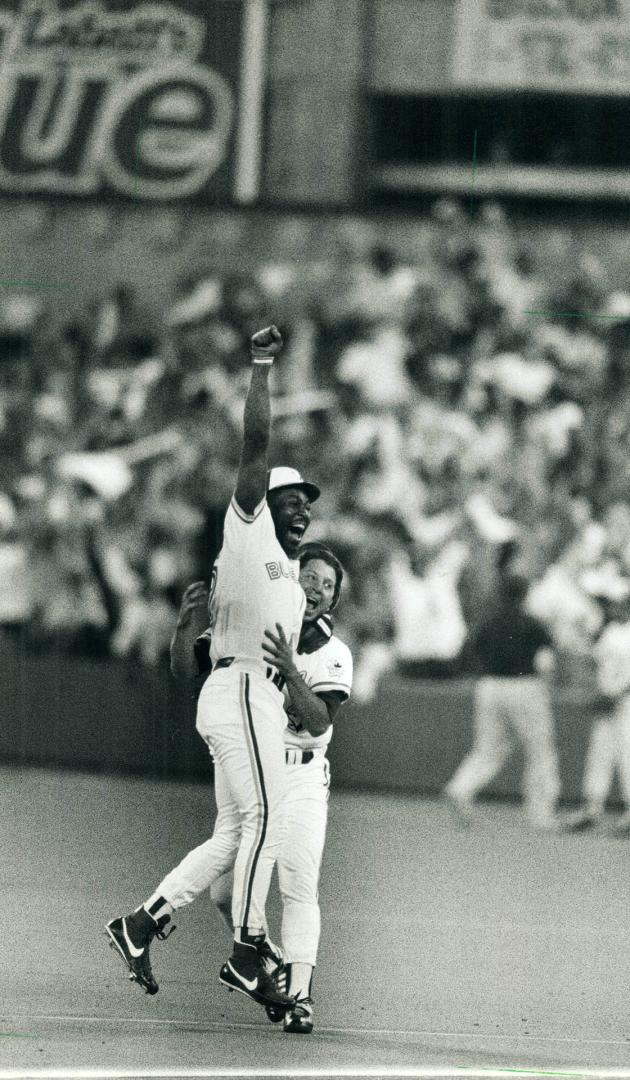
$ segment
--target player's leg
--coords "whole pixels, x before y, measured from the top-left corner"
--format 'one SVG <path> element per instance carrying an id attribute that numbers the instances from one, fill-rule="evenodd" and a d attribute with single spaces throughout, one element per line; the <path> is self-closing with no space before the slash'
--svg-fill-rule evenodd
<path id="1" fill-rule="evenodd" d="M 473 707 L 473 746 L 445 788 L 445 794 L 458 810 L 458 814 L 464 819 L 469 815 L 474 797 L 501 769 L 511 750 L 511 744 L 504 715 L 500 689 L 497 681 L 491 678 L 482 678 L 477 681 L 474 692 Z"/>
<path id="2" fill-rule="evenodd" d="M 541 679 L 514 679 L 514 692 L 511 713 L 511 718 L 523 745 L 525 758 L 523 780 L 523 789 L 525 808 L 528 819 L 534 827 L 544 829 L 553 827 L 556 823 L 555 809 L 560 790 L 559 774 L 553 718 L 549 691 Z"/>
<path id="3" fill-rule="evenodd" d="M 622 796 L 624 803 L 624 812 L 613 828 L 614 833 L 619 836 L 630 836 L 630 695 L 626 694 L 617 705 L 612 722 L 615 745 L 615 758 L 619 773 L 619 777 Z"/>
<path id="4" fill-rule="evenodd" d="M 606 800 L 611 787 L 615 765 L 615 735 L 612 717 L 607 713 L 595 717 L 592 728 L 585 758 L 582 788 L 584 805 L 582 809 L 566 816 L 563 826 L 567 831 L 580 831 L 591 827 L 599 822 L 604 816 Z"/>
<path id="5" fill-rule="evenodd" d="M 197 727 L 209 743 L 215 760 L 220 764 L 239 812 L 241 839 L 234 867 L 232 915 L 234 942 L 232 954 L 221 970 L 220 981 L 230 988 L 241 992 L 264 1004 L 289 1004 L 288 996 L 279 994 L 266 972 L 260 952 L 265 940 L 265 904 L 273 868 L 284 833 L 283 799 L 285 786 L 285 770 L 283 732 L 285 720 L 281 699 L 274 687 L 262 678 L 236 671 L 237 679 L 220 683 L 214 688 L 207 683 L 199 699 Z"/>
<path id="6" fill-rule="evenodd" d="M 158 918 L 165 910 L 168 914 L 190 903 L 202 892 L 209 888 L 212 883 L 233 867 L 240 841 L 240 816 L 221 766 L 216 762 L 214 772 L 214 782 L 217 812 L 213 836 L 189 852 L 179 864 L 167 874 L 143 907 Z"/>
<path id="7" fill-rule="evenodd" d="M 278 876 L 283 905 L 282 926 L 282 946 L 289 974 L 288 993 L 297 998 L 296 1006 L 285 1016 L 284 1027 L 285 1032 L 308 1034 L 313 1028 L 312 982 L 316 963 L 321 929 L 321 918 L 318 894 L 320 871 L 326 832 L 330 780 L 328 759 L 316 757 L 309 764 L 288 766 L 287 815 L 287 834 L 278 859 Z"/>
<path id="8" fill-rule="evenodd" d="M 110 941 L 127 965 L 131 978 L 151 994 L 157 993 L 159 987 L 152 972 L 149 951 L 153 939 L 167 936 L 164 931 L 173 911 L 190 903 L 216 879 L 233 865 L 240 838 L 240 824 L 238 812 L 220 766 L 215 765 L 215 796 L 217 804 L 217 815 L 213 836 L 193 850 L 166 876 L 147 900 L 130 914 L 111 920 L 106 928 Z"/>
<path id="9" fill-rule="evenodd" d="M 232 921 L 233 872 L 229 871 L 222 875 L 211 885 L 210 892 L 212 900 L 231 933 L 233 931 Z"/>
<path id="10" fill-rule="evenodd" d="M 258 693 L 253 693 L 244 676 L 241 688 L 242 721 L 246 739 L 246 757 L 241 756 L 232 766 L 232 791 L 238 790 L 237 800 L 240 812 L 242 837 L 234 868 L 232 916 L 235 933 L 245 938 L 262 933 L 265 923 L 265 906 L 273 868 L 285 835 L 284 799 L 286 788 L 286 770 L 283 734 L 285 717 L 278 723 L 278 704 L 258 687 Z M 261 688 L 267 692 L 268 683 Z"/>
<path id="11" fill-rule="evenodd" d="M 232 932 L 232 908 L 233 886 L 233 871 L 228 871 L 213 882 L 210 889 L 210 895 L 228 929 Z M 267 925 L 264 926 L 265 940 L 259 951 L 268 974 L 276 974 L 283 963 L 284 959 L 282 949 L 270 939 Z M 277 1019 L 281 1019 L 284 1014 L 281 1010 Z"/>

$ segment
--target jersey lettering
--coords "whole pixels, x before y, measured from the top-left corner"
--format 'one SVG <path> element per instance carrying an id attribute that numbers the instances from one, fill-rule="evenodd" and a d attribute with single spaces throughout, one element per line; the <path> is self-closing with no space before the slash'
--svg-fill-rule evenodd
<path id="1" fill-rule="evenodd" d="M 295 581 L 299 581 L 299 577 L 293 568 L 281 562 L 273 561 L 265 564 L 270 580 L 277 580 L 282 577 L 289 578 Z"/>

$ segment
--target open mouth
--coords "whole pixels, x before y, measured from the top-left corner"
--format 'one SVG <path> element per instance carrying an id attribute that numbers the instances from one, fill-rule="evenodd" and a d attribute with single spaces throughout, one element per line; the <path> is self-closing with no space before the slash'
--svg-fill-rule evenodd
<path id="1" fill-rule="evenodd" d="M 306 611 L 310 613 L 318 607 L 318 601 L 312 597 L 307 596 L 306 601 Z"/>
<path id="2" fill-rule="evenodd" d="M 305 529 L 305 525 L 299 524 L 301 525 L 293 525 L 288 527 L 287 532 L 288 536 L 296 542 L 299 543 L 304 535 Z"/>

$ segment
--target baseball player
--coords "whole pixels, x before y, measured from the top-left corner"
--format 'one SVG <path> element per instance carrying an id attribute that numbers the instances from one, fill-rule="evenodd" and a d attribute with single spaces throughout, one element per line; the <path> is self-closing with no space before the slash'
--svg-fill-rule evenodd
<path id="1" fill-rule="evenodd" d="M 593 646 L 596 669 L 596 680 L 600 696 L 585 762 L 583 785 L 585 808 L 565 816 L 562 827 L 567 831 L 580 831 L 598 824 L 604 817 L 606 800 L 617 768 L 626 811 L 612 829 L 617 835 L 630 836 L 630 583 L 621 579 L 617 585 L 617 598 L 602 599 L 607 623 Z"/>
<path id="2" fill-rule="evenodd" d="M 306 544 L 300 551 L 300 580 L 308 599 L 297 654 L 293 654 L 280 626 L 275 634 L 267 630 L 266 656 L 284 676 L 288 724 L 285 734 L 288 785 L 285 800 L 287 835 L 278 857 L 278 877 L 283 907 L 281 935 L 285 966 L 278 981 L 287 983 L 290 996 L 296 999 L 295 1005 L 284 1016 L 284 1032 L 308 1034 L 313 1030 L 312 982 L 320 937 L 321 919 L 318 898 L 319 875 L 326 833 L 330 776 L 326 749 L 332 737 L 332 722 L 339 707 L 350 695 L 352 679 L 352 657 L 349 649 L 333 632 L 329 613 L 337 605 L 343 574 L 342 568 L 333 554 L 321 544 Z M 224 875 L 211 886 L 211 895 L 224 916 L 229 922 L 231 875 Z M 269 1006 L 266 1013 L 273 1022 L 282 1020 L 282 1012 Z"/>
<path id="3" fill-rule="evenodd" d="M 312 504 L 321 494 L 315 485 L 305 482 L 297 470 L 281 467 L 267 472 L 270 419 L 269 370 L 283 343 L 275 325 L 252 337 L 252 375 L 245 405 L 243 441 L 236 488 L 225 517 L 223 545 L 212 570 L 208 611 L 211 634 L 210 659 L 213 669 L 202 687 L 197 706 L 197 729 L 206 742 L 238 812 L 239 832 L 231 913 L 234 938 L 232 954 L 220 970 L 220 983 L 263 1004 L 288 1009 L 294 1001 L 277 987 L 266 967 L 265 903 L 275 860 L 284 838 L 283 804 L 286 786 L 283 679 L 278 669 L 264 658 L 262 644 L 266 627 L 279 625 L 291 649 L 297 646 L 306 600 L 299 578 L 298 548 L 309 524 Z M 140 909 L 108 922 L 106 932 L 134 978 L 151 994 L 158 989 L 149 967 L 148 948 L 153 937 L 163 935 L 173 907 L 159 891 Z M 216 854 L 225 858 L 225 847 Z"/>
<path id="4" fill-rule="evenodd" d="M 322 544 L 306 544 L 300 551 L 300 580 L 306 592 L 306 611 L 295 658 L 280 634 L 268 633 L 268 657 L 286 670 L 286 707 L 289 719 L 285 734 L 288 785 L 284 803 L 289 827 L 277 862 L 283 901 L 283 942 L 287 965 L 282 971 L 282 983 L 290 982 L 290 995 L 299 999 L 285 1018 L 285 1031 L 299 1033 L 313 1031 L 311 985 L 320 934 L 318 880 L 326 828 L 329 785 L 329 770 L 325 751 L 332 735 L 332 720 L 341 703 L 349 698 L 352 676 L 352 657 L 346 646 L 333 635 L 330 614 L 338 602 L 344 572 L 336 557 Z M 239 845 L 240 817 L 220 767 L 215 762 L 215 790 L 218 810 L 213 837 L 190 852 L 163 880 L 143 907 L 148 910 L 156 900 L 174 910 L 184 906 L 210 886 L 219 909 L 230 924 L 232 876 L 230 870 Z M 209 671 L 210 633 L 197 634 L 206 617 L 207 590 L 203 582 L 196 582 L 185 591 L 171 650 L 172 671 L 178 678 L 189 679 Z M 151 971 L 148 943 L 136 965 L 135 979 L 151 994 L 159 989 Z M 264 959 L 270 971 L 279 968 L 283 954 L 267 939 Z M 285 1012 L 267 1009 L 271 1019 L 280 1020 Z"/>
<path id="5" fill-rule="evenodd" d="M 522 609 L 528 583 L 512 575 L 503 580 L 500 601 L 496 611 L 479 629 L 474 645 L 482 676 L 476 682 L 474 704 L 474 744 L 445 788 L 445 795 L 458 823 L 464 825 L 470 822 L 474 797 L 501 769 L 513 747 L 514 737 L 521 743 L 525 758 L 524 781 L 525 808 L 530 823 L 540 830 L 557 828 L 555 805 L 559 790 L 559 775 L 549 692 L 541 673 L 553 663 L 552 642 L 543 625 Z"/>

